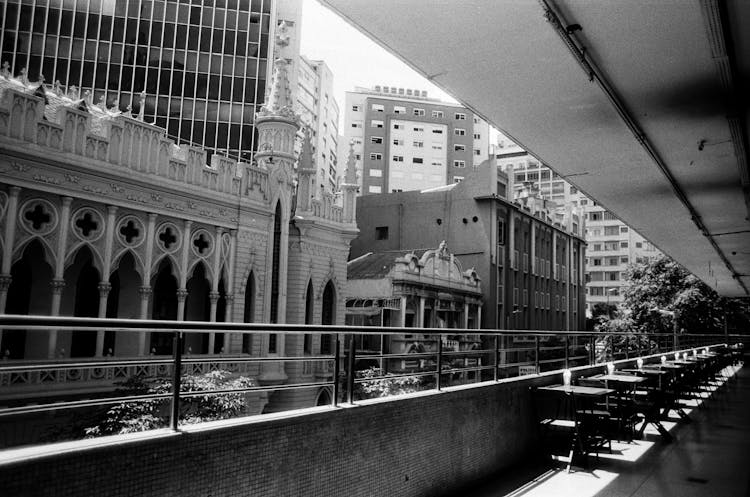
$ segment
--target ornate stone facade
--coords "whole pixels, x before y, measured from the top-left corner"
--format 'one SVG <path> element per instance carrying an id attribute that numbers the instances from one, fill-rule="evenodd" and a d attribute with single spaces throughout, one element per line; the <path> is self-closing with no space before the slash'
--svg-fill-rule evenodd
<path id="1" fill-rule="evenodd" d="M 353 189 L 343 188 L 344 207 L 337 205 L 332 196 L 317 196 L 307 188 L 311 156 L 303 154 L 295 173 L 294 139 L 299 126 L 291 108 L 285 61 L 277 59 L 267 101 L 255 120 L 260 142 L 253 164 L 235 162 L 215 154 L 207 166 L 204 149 L 176 145 L 161 128 L 144 122 L 141 117 L 111 109 L 72 88 L 65 89 L 0 75 L 0 312 L 29 314 L 217 321 L 344 324 L 343 292 L 349 243 L 357 234 Z M 0 349 L 7 360 L 104 356 L 134 356 L 169 353 L 169 342 L 156 334 L 117 334 L 51 330 L 47 332 L 3 331 Z M 326 338 L 211 333 L 186 337 L 185 352 L 207 354 L 293 355 L 318 352 L 326 346 Z M 290 374 L 315 374 L 315 368 L 265 364 L 254 371 L 261 381 L 284 382 Z"/>

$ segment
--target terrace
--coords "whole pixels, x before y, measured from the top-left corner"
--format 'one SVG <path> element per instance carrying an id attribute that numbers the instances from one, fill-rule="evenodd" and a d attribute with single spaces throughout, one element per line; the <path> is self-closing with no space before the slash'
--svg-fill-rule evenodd
<path id="1" fill-rule="evenodd" d="M 538 389 L 571 380 L 572 385 L 613 368 L 621 370 L 672 359 L 673 355 L 719 357 L 712 353 L 744 337 L 725 335 L 640 335 L 602 341 L 602 334 L 528 331 L 481 331 L 481 349 L 463 350 L 447 347 L 447 335 L 477 335 L 477 330 L 424 329 L 424 340 L 433 339 L 436 346 L 407 354 L 371 353 L 363 358 L 379 363 L 375 374 L 361 375 L 355 340 L 358 335 L 403 334 L 406 329 L 336 327 L 6 316 L 0 317 L 3 330 L 26 329 L 28 333 L 45 333 L 53 324 L 56 330 L 95 329 L 118 333 L 167 333 L 178 344 L 190 333 L 333 333 L 333 354 L 324 356 L 264 357 L 184 354 L 182 347 L 174 347 L 172 356 L 37 361 L 4 361 L 0 369 L 5 398 L 0 413 L 6 445 L 16 444 L 0 452 L 0 474 L 9 495 L 43 494 L 47 488 L 64 489 L 72 495 L 204 495 L 210 491 L 232 496 L 254 492 L 270 495 L 372 495 L 372 489 L 399 495 L 466 495 L 469 489 L 477 495 L 545 495 L 551 485 L 624 496 L 662 481 L 652 465 L 656 460 L 673 479 L 683 477 L 671 461 L 683 462 L 682 454 L 717 459 L 715 451 L 692 453 L 696 447 L 718 447 L 724 469 L 744 461 L 736 446 L 748 437 L 746 421 L 735 426 L 734 420 L 748 411 L 744 373 L 739 365 L 723 363 L 698 395 L 683 395 L 680 405 L 692 419 L 692 424 L 676 418 L 675 410 L 663 424 L 675 439 L 671 443 L 650 427 L 628 443 L 613 441 L 612 453 L 577 454 L 569 473 L 563 471 L 568 459 L 556 456 L 543 431 Z M 22 426 L 66 427 L 115 406 L 125 407 L 152 405 L 159 420 L 148 431 L 74 440 L 71 436 L 48 443 L 22 441 L 41 432 L 23 433 Z M 325 405 L 273 413 L 256 409 L 269 396 L 322 387 L 330 392 Z M 229 419 L 198 423 L 190 419 L 192 405 L 209 397 L 228 399 L 241 394 L 250 408 Z M 269 384 L 256 374 L 269 363 L 288 370 L 302 364 L 319 373 L 310 380 Z M 200 390 L 187 377 L 219 369 L 253 377 L 251 382 Z M 167 388 L 151 392 L 114 390 L 114 381 L 134 375 L 159 378 Z M 719 485 L 708 467 L 690 465 L 686 485 Z M 35 381 L 47 391 L 80 377 L 88 380 L 58 395 L 32 395 Z M 384 397 L 400 379 L 415 387 L 411 393 Z M 723 484 L 743 488 L 738 471 Z M 7 395 L 18 387 L 19 395 Z"/>

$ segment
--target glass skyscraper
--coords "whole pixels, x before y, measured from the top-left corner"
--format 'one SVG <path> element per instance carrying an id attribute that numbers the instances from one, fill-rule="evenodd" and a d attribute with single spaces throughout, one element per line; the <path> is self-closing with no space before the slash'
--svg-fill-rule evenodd
<path id="1" fill-rule="evenodd" d="M 117 106 L 123 111 L 140 112 L 141 93 L 145 92 L 144 119 L 166 129 L 169 136 L 179 143 L 189 143 L 236 157 L 242 152 L 247 160 L 254 147 L 254 114 L 264 99 L 273 12 L 271 0 L 4 0 L 0 7 L 0 32 L 1 60 L 17 76 L 25 69 L 29 80 L 36 81 L 43 77 L 47 84 L 58 82 L 69 91 L 73 85 L 83 96 L 88 89 L 95 104 L 104 101 L 108 107 Z"/>

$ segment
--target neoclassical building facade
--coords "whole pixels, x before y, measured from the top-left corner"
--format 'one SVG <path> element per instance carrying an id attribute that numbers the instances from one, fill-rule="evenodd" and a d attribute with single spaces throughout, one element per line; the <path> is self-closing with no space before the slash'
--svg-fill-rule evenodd
<path id="1" fill-rule="evenodd" d="M 205 149 L 175 144 L 161 129 L 137 116 L 111 108 L 72 87 L 50 86 L 12 77 L 6 69 L 0 76 L 0 312 L 19 314 L 243 322 L 344 324 L 343 292 L 349 243 L 357 234 L 355 206 L 357 183 L 353 160 L 349 163 L 340 193 L 343 203 L 312 187 L 316 171 L 307 137 L 299 159 L 294 152 L 294 139 L 299 127 L 292 105 L 285 60 L 277 59 L 266 101 L 256 116 L 259 146 L 252 164 L 237 162 L 214 154 L 208 164 Z M 6 359 L 37 359 L 111 356 L 124 357 L 171 353 L 171 338 L 158 334 L 51 330 L 43 332 L 5 330 L 1 335 L 0 350 Z M 183 352 L 194 354 L 248 354 L 254 356 L 320 354 L 331 349 L 327 336 L 257 335 L 206 333 L 186 335 Z M 291 374 L 313 377 L 320 372 L 302 363 L 263 363 L 252 371 L 261 382 L 284 382 Z"/>

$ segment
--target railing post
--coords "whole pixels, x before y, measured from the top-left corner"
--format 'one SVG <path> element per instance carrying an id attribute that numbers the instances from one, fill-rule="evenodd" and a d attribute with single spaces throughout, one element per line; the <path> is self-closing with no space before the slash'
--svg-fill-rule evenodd
<path id="1" fill-rule="evenodd" d="M 338 404 L 338 399 L 340 391 L 339 383 L 340 369 L 340 348 L 339 333 L 335 334 L 334 353 L 333 390 L 333 397 L 332 404 L 335 408 Z"/>
<path id="2" fill-rule="evenodd" d="M 442 383 L 441 379 L 442 371 L 442 336 L 438 334 L 437 355 L 437 360 L 436 369 L 437 367 L 436 376 L 436 389 L 439 391 L 441 388 Z"/>
<path id="3" fill-rule="evenodd" d="M 498 381 L 499 371 L 498 372 L 500 355 L 499 352 L 499 339 L 498 335 L 494 335 L 494 381 Z"/>
<path id="4" fill-rule="evenodd" d="M 181 366 L 182 344 L 182 333 L 176 330 L 175 330 L 173 338 L 173 366 L 172 399 L 170 424 L 170 428 L 175 431 L 178 430 L 179 420 L 180 400 L 181 378 Z"/>
<path id="5" fill-rule="evenodd" d="M 566 334 L 564 344 L 565 342 L 565 369 L 569 369 L 569 335 Z"/>
<path id="6" fill-rule="evenodd" d="M 540 373 L 540 344 L 539 335 L 535 335 L 535 360 L 536 374 Z"/>
<path id="7" fill-rule="evenodd" d="M 351 404 L 353 401 L 353 394 L 355 374 L 354 370 L 355 362 L 355 342 L 354 335 L 351 333 L 348 353 L 347 368 L 347 402 Z"/>

